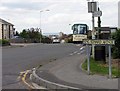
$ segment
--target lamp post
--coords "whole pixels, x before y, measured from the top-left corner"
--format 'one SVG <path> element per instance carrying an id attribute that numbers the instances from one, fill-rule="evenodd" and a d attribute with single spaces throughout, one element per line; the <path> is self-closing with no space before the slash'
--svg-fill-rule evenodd
<path id="1" fill-rule="evenodd" d="M 41 21 L 42 17 L 41 19 L 42 15 L 42 12 L 47 11 L 51 11 L 48 9 L 44 10 L 40 10 L 40 26 L 39 31 L 40 29 L 40 44 L 42 40 L 42 25 Z"/>

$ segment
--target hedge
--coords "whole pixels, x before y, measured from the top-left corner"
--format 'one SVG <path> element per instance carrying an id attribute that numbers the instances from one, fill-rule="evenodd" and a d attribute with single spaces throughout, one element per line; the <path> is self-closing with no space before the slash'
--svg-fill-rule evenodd
<path id="1" fill-rule="evenodd" d="M 0 46 L 6 46 L 10 45 L 10 44 L 9 40 L 4 39 L 0 39 Z"/>

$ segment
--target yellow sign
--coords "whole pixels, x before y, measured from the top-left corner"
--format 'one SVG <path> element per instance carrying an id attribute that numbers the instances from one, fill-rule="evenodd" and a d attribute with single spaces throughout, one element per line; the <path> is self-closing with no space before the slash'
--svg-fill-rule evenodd
<path id="1" fill-rule="evenodd" d="M 83 39 L 87 39 L 87 35 L 77 34 L 78 35 L 73 35 L 73 41 L 83 41 Z"/>
<path id="2" fill-rule="evenodd" d="M 104 46 L 104 44 L 113 45 L 115 44 L 115 41 L 113 40 L 83 40 L 83 43 L 86 44 L 95 44 L 95 45 L 99 44 L 103 44 Z"/>

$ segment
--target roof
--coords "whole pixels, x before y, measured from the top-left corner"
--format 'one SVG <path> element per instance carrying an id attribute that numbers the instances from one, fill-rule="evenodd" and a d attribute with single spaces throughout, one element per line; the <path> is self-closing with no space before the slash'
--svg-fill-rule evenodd
<path id="1" fill-rule="evenodd" d="M 0 18 L 0 22 L 3 24 L 6 24 L 14 26 L 13 24 L 4 20 Z"/>

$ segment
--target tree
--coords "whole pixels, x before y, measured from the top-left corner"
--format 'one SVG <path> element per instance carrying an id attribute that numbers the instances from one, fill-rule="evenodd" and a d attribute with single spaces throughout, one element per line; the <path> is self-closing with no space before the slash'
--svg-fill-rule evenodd
<path id="1" fill-rule="evenodd" d="M 69 43 L 73 43 L 73 39 L 72 41 L 73 38 L 73 35 L 71 34 L 69 34 L 65 39 L 66 42 Z"/>
<path id="2" fill-rule="evenodd" d="M 20 34 L 21 37 L 26 39 L 30 37 L 29 36 L 28 32 L 24 29 Z"/>
<path id="3" fill-rule="evenodd" d="M 30 29 L 26 30 L 24 29 L 20 34 L 20 36 L 26 40 L 28 42 L 36 42 L 34 43 L 40 42 L 40 38 L 42 38 L 41 32 L 40 34 L 39 31 L 35 31 L 35 30 L 36 29 L 32 28 L 29 30 Z"/>
<path id="4" fill-rule="evenodd" d="M 48 37 L 47 36 L 43 36 L 42 41 L 42 43 L 52 43 L 52 40 Z"/>
<path id="5" fill-rule="evenodd" d="M 15 33 L 15 36 L 19 36 L 20 35 L 17 30 Z"/>
<path id="6" fill-rule="evenodd" d="M 115 44 L 112 49 L 113 53 L 112 51 L 113 55 L 113 58 L 120 58 L 120 29 L 116 29 L 118 30 L 116 32 L 112 34 L 112 38 L 115 40 Z"/>

